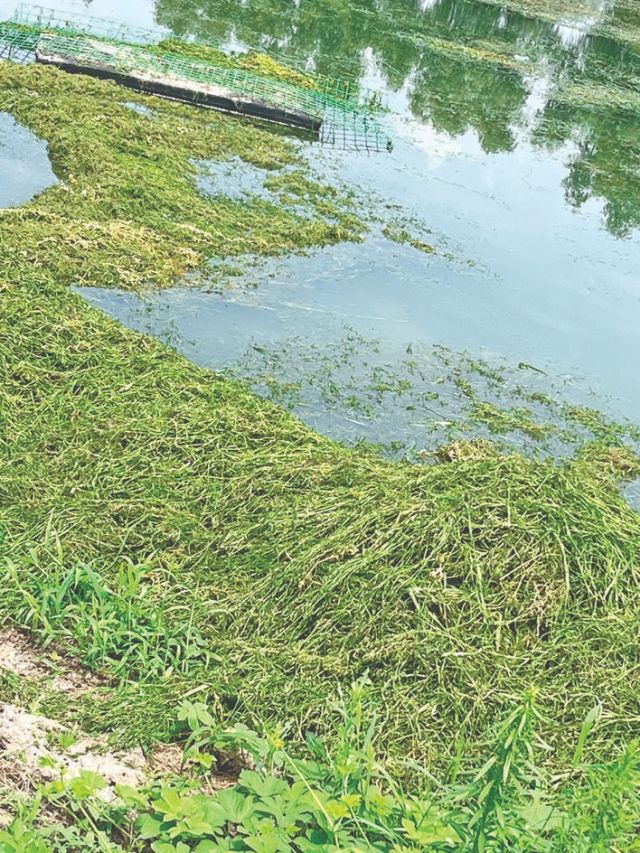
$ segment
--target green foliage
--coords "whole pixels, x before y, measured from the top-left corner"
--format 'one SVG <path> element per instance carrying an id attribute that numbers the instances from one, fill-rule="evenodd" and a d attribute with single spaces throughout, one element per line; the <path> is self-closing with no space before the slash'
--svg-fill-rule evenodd
<path id="1" fill-rule="evenodd" d="M 493 744 L 479 770 L 465 769 L 466 782 L 434 783 L 413 796 L 396 787 L 375 756 L 376 726 L 368 705 L 369 682 L 362 678 L 336 707 L 341 720 L 332 748 L 316 737 L 309 738 L 305 757 L 292 757 L 281 738 L 263 737 L 242 727 L 223 730 L 203 704 L 185 701 L 179 716 L 201 748 L 211 749 L 212 756 L 233 749 L 256 767 L 241 770 L 235 783 L 212 794 L 202 791 L 211 774 L 201 765 L 195 778 L 152 783 L 140 791 L 122 784 L 115 787 L 116 800 L 107 804 L 98 798 L 106 783 L 98 774 L 82 770 L 78 777 L 42 785 L 25 817 L 17 817 L 0 838 L 0 852 L 49 853 L 60 848 L 84 851 L 149 850 L 155 853 L 231 850 L 259 853 L 327 853 L 338 850 L 418 853 L 425 850 L 476 853 L 487 851 L 581 851 L 599 853 L 615 849 L 634 850 L 640 802 L 640 766 L 637 746 L 631 745 L 619 759 L 606 765 L 582 765 L 573 781 L 551 785 L 544 771 L 536 765 L 535 728 L 541 717 L 531 694 L 498 727 Z M 40 822 L 41 806 L 56 810 L 63 820 Z M 193 752 L 187 742 L 185 759 Z"/>
<path id="2" fill-rule="evenodd" d="M 9 826 L 7 830 L 0 830 L 0 851 L 3 853 L 49 853 L 50 849 L 41 833 L 36 829 L 26 826 L 22 820 L 16 819 Z"/>
<path id="3" fill-rule="evenodd" d="M 456 822 L 463 826 L 473 853 L 481 853 L 485 850 L 498 850 L 514 848 L 520 851 L 535 850 L 540 838 L 535 826 L 529 822 L 527 813 L 522 807 L 530 798 L 530 792 L 535 791 L 537 782 L 532 743 L 534 724 L 539 717 L 532 697 L 527 697 L 523 705 L 514 710 L 499 729 L 496 742 L 491 755 L 473 780 L 463 791 L 467 806 Z"/>
<path id="4" fill-rule="evenodd" d="M 111 586 L 88 564 L 66 569 L 58 548 L 57 553 L 51 553 L 47 566 L 39 565 L 36 557 L 29 572 L 20 571 L 9 560 L 4 572 L 0 602 L 20 625 L 38 634 L 45 642 L 71 640 L 74 647 L 80 649 L 83 661 L 90 666 L 108 669 L 126 678 L 152 679 L 172 671 L 182 674 L 207 667 L 210 657 L 200 633 L 193 626 L 194 602 L 183 607 L 175 606 L 168 610 L 154 601 L 146 569 L 126 561 L 120 565 Z"/>
<path id="5" fill-rule="evenodd" d="M 623 850 L 627 853 L 640 850 L 640 839 L 638 835 L 640 827 L 640 748 L 637 742 L 632 742 L 618 759 L 607 763 L 582 767 L 582 784 L 568 790 L 565 794 L 565 808 L 570 817 L 562 823 L 553 849 L 558 851 L 569 850 L 579 853 L 607 853 L 614 850 Z"/>

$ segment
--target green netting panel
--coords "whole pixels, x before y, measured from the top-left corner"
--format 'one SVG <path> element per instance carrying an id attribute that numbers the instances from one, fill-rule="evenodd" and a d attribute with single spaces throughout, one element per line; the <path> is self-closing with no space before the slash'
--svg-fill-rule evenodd
<path id="1" fill-rule="evenodd" d="M 20 63 L 32 61 L 35 57 L 35 52 L 40 37 L 40 33 L 29 29 L 20 28 L 8 23 L 0 23 L 0 60 L 14 61 Z"/>
<path id="2" fill-rule="evenodd" d="M 94 16 L 81 12 L 61 11 L 40 5 L 21 3 L 11 17 L 11 22 L 35 28 L 44 31 L 58 31 L 73 34 L 85 33 L 116 41 L 135 43 L 151 44 L 168 35 L 167 30 L 152 30 L 134 26 L 115 21 Z"/>
<path id="3" fill-rule="evenodd" d="M 159 81 L 192 88 L 194 102 L 198 102 L 199 95 L 216 90 L 230 94 L 231 98 L 243 98 L 268 104 L 281 111 L 307 115 L 320 122 L 319 141 L 335 146 L 375 151 L 390 148 L 390 141 L 381 129 L 374 109 L 355 101 L 353 88 L 340 82 L 309 76 L 309 85 L 302 86 L 238 68 L 168 52 L 149 42 L 149 31 L 138 30 L 131 34 L 130 28 L 89 16 L 82 16 L 82 21 L 61 19 L 58 14 L 43 7 L 20 6 L 15 16 L 19 21 L 0 24 L 0 58 L 21 62 L 32 61 L 36 55 L 63 58 L 80 66 L 108 68 L 116 75 Z M 135 36 L 146 44 L 125 43 L 121 38 Z M 294 124 L 286 116 L 272 119 Z M 101 31 L 94 36 L 86 34 L 92 28 Z M 84 26 L 83 32 L 74 31 L 73 26 Z"/>
<path id="4" fill-rule="evenodd" d="M 164 38 L 172 38 L 167 30 L 142 28 L 107 19 L 100 18 L 79 12 L 64 12 L 40 5 L 21 3 L 11 17 L 11 22 L 35 28 L 41 31 L 54 31 L 74 35 L 81 33 L 130 44 L 154 44 Z M 358 88 L 350 82 L 317 74 L 312 74 L 305 69 L 297 68 L 297 70 L 315 81 L 316 87 L 340 97 L 348 98 L 357 102 L 360 94 Z M 270 50 L 270 55 L 282 61 L 285 66 L 289 65 L 291 59 L 272 54 Z M 204 41 L 197 41 L 192 43 L 218 49 L 217 45 Z"/>
<path id="5" fill-rule="evenodd" d="M 139 44 L 154 45 L 161 39 L 169 36 L 168 31 L 145 29 L 77 12 L 65 13 L 43 6 L 23 3 L 19 5 L 11 18 L 11 22 L 44 32 L 57 32 L 73 36 L 81 34 L 94 35 L 102 39 L 127 44 Z M 304 75 L 313 81 L 315 89 L 340 100 L 349 101 L 356 105 L 359 99 L 359 88 L 349 82 L 314 74 L 304 71 Z M 216 47 L 205 43 L 201 43 L 205 46 Z"/>

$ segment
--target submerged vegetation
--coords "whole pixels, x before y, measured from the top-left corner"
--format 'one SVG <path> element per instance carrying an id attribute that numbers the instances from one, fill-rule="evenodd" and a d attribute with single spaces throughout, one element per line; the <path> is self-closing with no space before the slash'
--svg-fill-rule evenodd
<path id="1" fill-rule="evenodd" d="M 121 787 L 107 806 L 96 797 L 104 783 L 96 774 L 28 788 L 10 807 L 18 817 L 0 837 L 0 850 L 240 850 L 632 850 L 637 841 L 638 784 L 636 654 L 640 601 L 640 518 L 619 494 L 619 481 L 638 472 L 626 435 L 584 408 L 566 412 L 595 439 L 571 459 L 534 459 L 484 443 L 450 446 L 428 467 L 383 460 L 372 448 L 348 449 L 321 436 L 235 380 L 196 367 L 163 344 L 125 329 L 86 304 L 69 286 L 82 284 L 137 289 L 168 286 L 212 257 L 282 253 L 359 237 L 367 226 L 340 194 L 312 180 L 294 146 L 281 134 L 247 122 L 124 93 L 115 85 L 45 69 L 4 64 L 0 66 L 0 107 L 45 139 L 59 183 L 19 209 L 0 212 L 0 412 L 0 620 L 28 631 L 32 640 L 102 672 L 105 685 L 80 696 L 65 696 L 22 675 L 0 675 L 0 697 L 51 715 L 67 726 L 123 744 L 181 743 L 193 772 L 141 791 Z M 282 198 L 241 201 L 199 194 L 195 161 L 234 158 L 274 171 L 268 186 Z M 499 432 L 523 425 L 524 409 L 507 412 L 461 388 L 477 415 Z M 209 771 L 231 751 L 246 765 L 229 790 L 213 795 Z M 353 682 L 353 691 L 336 730 L 335 698 Z M 151 105 L 151 114 L 133 112 L 126 102 Z M 305 200 L 305 216 L 286 199 Z"/>
<path id="2" fill-rule="evenodd" d="M 320 431 L 350 445 L 371 442 L 385 457 L 429 462 L 444 444 L 491 439 L 496 453 L 546 457 L 573 457 L 585 444 L 637 452 L 640 446 L 640 430 L 633 422 L 614 422 L 587 402 L 594 403 L 577 381 L 573 386 L 565 378 L 560 388 L 544 370 L 524 362 L 515 367 L 494 359 L 490 362 L 437 345 L 411 344 L 401 347 L 363 336 L 346 326 L 339 330 L 337 342 L 329 342 L 325 327 L 318 325 L 316 336 L 296 334 L 272 346 L 254 343 L 225 372 L 230 376 L 248 381 L 256 392 L 293 412 Z M 164 328 L 151 313 L 154 306 L 142 300 L 135 326 L 145 329 L 145 310 L 150 311 L 149 327 L 162 337 Z M 182 339 L 178 333 L 173 342 L 179 347 Z M 570 403 L 570 396 L 581 401 Z"/>

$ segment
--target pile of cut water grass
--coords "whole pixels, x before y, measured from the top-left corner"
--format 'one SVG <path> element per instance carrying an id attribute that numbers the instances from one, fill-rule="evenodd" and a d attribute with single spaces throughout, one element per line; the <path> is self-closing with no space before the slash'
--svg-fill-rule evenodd
<path id="1" fill-rule="evenodd" d="M 330 717 L 328 702 L 339 686 L 368 671 L 385 754 L 441 764 L 467 740 L 470 756 L 497 715 L 533 685 L 548 717 L 542 734 L 558 757 L 573 750 L 584 716 L 597 700 L 604 704 L 603 723 L 592 745 L 603 751 L 637 733 L 636 649 L 639 608 L 640 518 L 619 495 L 610 456 L 595 454 L 562 464 L 488 455 L 425 468 L 383 461 L 370 451 L 350 451 L 316 434 L 288 414 L 227 379 L 198 368 L 159 343 L 120 327 L 67 288 L 69 282 L 124 285 L 169 284 L 172 276 L 214 252 L 248 251 L 250 229 L 268 219 L 270 251 L 283 251 L 316 239 L 337 239 L 341 232 L 257 206 L 200 200 L 187 176 L 176 186 L 176 163 L 188 169 L 188 155 L 228 157 L 230 151 L 266 165 L 294 157 L 285 141 L 224 117 L 201 119 L 172 104 L 159 107 L 154 122 L 123 112 L 117 87 L 42 70 L 0 67 L 0 103 L 46 138 L 62 184 L 0 219 L 0 524 L 6 534 L 1 548 L 29 594 L 31 580 L 57 579 L 60 568 L 89 563 L 110 582 L 125 559 L 145 564 L 154 608 L 185 615 L 208 649 L 208 664 L 183 671 L 125 679 L 120 689 L 66 709 L 88 729 L 114 728 L 122 739 L 169 738 L 179 696 L 200 697 L 231 719 L 326 731 Z M 16 588 L 2 580 L 0 618 L 16 616 Z M 86 658 L 85 640 L 62 627 L 61 637 Z M 31 618 L 29 627 L 50 641 L 46 626 Z M 227 245 L 213 220 L 238 237 Z M 19 687 L 0 684 L 3 698 Z"/>
<path id="2" fill-rule="evenodd" d="M 331 220 L 326 216 L 301 217 L 291 209 L 258 198 L 240 201 L 220 197 L 210 200 L 196 191 L 197 161 L 226 160 L 238 156 L 255 165 L 276 169 L 299 162 L 295 147 L 281 134 L 259 129 L 254 123 L 135 94 L 119 86 L 34 65 L 25 67 L 4 63 L 0 65 L 0 112 L 5 109 L 47 141 L 52 165 L 61 182 L 24 208 L 0 213 L 0 243 L 11 245 L 11 235 L 20 234 L 21 251 L 60 282 L 138 288 L 152 281 L 155 286 L 167 285 L 187 270 L 199 268 L 210 256 L 280 253 L 359 237 L 365 225 L 345 206 L 333 205 Z M 126 105 L 130 101 L 154 107 L 151 115 L 141 115 Z"/>
<path id="3" fill-rule="evenodd" d="M 460 733 L 475 742 L 506 705 L 532 684 L 538 688 L 551 726 L 541 734 L 558 749 L 573 748 L 584 715 L 597 700 L 604 702 L 606 726 L 600 732 L 604 745 L 635 734 L 634 644 L 639 615 L 640 517 L 628 508 L 601 467 L 582 460 L 556 466 L 519 457 L 478 459 L 423 468 L 383 462 L 373 455 L 352 453 L 314 434 L 289 415 L 249 394 L 240 386 L 194 367 L 166 348 L 120 327 L 53 283 L 25 271 L 23 284 L 6 287 L 1 301 L 3 426 L 2 525 L 9 535 L 5 548 L 25 578 L 54 572 L 55 565 L 42 544 L 48 527 L 57 531 L 67 568 L 84 561 L 111 578 L 125 557 L 146 564 L 164 608 L 193 607 L 193 624 L 204 637 L 212 657 L 206 672 L 146 683 L 132 712 L 131 692 L 84 712 L 140 736 L 166 735 L 179 693 L 199 688 L 219 709 L 243 720 L 291 721 L 296 729 L 325 727 L 328 701 L 339 683 L 369 671 L 387 752 L 438 761 L 450 753 Z M 5 616 L 15 612 L 3 595 Z"/>

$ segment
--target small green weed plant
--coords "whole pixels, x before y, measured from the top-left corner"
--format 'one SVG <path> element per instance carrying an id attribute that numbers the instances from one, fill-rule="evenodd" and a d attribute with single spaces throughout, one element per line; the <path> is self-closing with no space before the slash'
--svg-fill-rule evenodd
<path id="1" fill-rule="evenodd" d="M 332 748 L 310 733 L 304 756 L 293 756 L 279 730 L 261 736 L 242 725 L 224 729 L 203 703 L 184 700 L 177 717 L 185 737 L 184 761 L 191 771 L 138 789 L 125 785 L 116 786 L 114 799 L 106 803 L 100 796 L 107 784 L 99 774 L 84 770 L 77 776 L 40 785 L 32 801 L 22 807 L 9 827 L 0 833 L 0 853 L 53 853 L 57 851 L 152 851 L 156 853 L 211 853 L 222 850 L 261 853 L 338 853 L 417 853 L 424 850 L 475 853 L 506 850 L 590 853 L 640 850 L 638 835 L 640 807 L 640 751 L 635 743 L 609 764 L 585 765 L 581 761 L 585 740 L 596 721 L 593 715 L 585 724 L 572 768 L 552 779 L 535 762 L 540 745 L 534 729 L 541 716 L 533 695 L 528 695 L 497 728 L 495 740 L 479 770 L 451 768 L 448 780 L 440 783 L 425 772 L 421 790 L 410 794 L 398 786 L 375 757 L 376 719 L 368 712 L 368 680 L 358 680 L 336 709 L 341 719 Z M 235 783 L 209 794 L 207 783 L 217 762 L 232 754 L 245 763 Z M 60 819 L 51 822 L 52 810 Z"/>
<path id="2" fill-rule="evenodd" d="M 200 633 L 193 626 L 194 596 L 188 596 L 186 605 L 169 609 L 152 599 L 147 568 L 123 561 L 110 584 L 90 565 L 78 564 L 69 569 L 63 564 L 63 556 L 58 546 L 57 554 L 50 550 L 46 568 L 40 565 L 38 556 L 33 552 L 30 572 L 19 571 L 10 560 L 5 565 L 1 598 L 19 624 L 37 635 L 42 642 L 66 642 L 81 650 L 83 663 L 91 667 L 100 667 L 118 676 L 153 679 L 172 672 L 182 675 L 195 672 L 208 664 L 209 656 Z"/>

